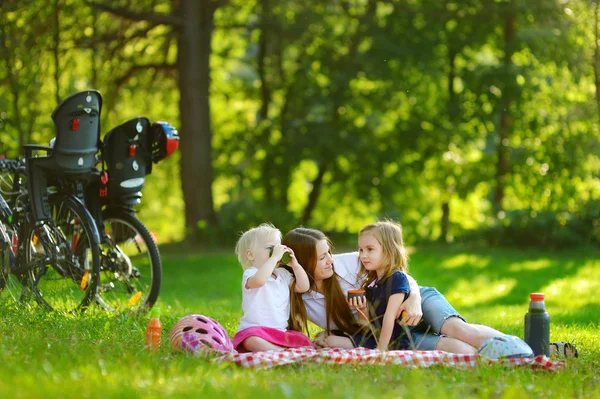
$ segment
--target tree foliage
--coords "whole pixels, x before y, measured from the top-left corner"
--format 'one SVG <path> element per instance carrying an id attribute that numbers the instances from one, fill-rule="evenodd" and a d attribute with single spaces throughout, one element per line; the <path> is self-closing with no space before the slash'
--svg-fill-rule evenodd
<path id="1" fill-rule="evenodd" d="M 399 219 L 405 226 L 410 240 L 481 236 L 492 242 L 509 241 L 515 229 L 541 238 L 544 231 L 561 231 L 547 239 L 531 240 L 535 244 L 565 242 L 565 236 L 598 242 L 600 235 L 600 174 L 598 5 L 584 0 L 325 0 L 136 1 L 33 0 L 2 2 L 0 97 L 2 152 L 15 157 L 24 141 L 44 142 L 52 135 L 49 115 L 59 98 L 86 87 L 97 87 L 104 95 L 103 125 L 109 128 L 139 114 L 154 120 L 167 119 L 181 127 L 182 147 L 176 162 L 167 161 L 155 168 L 146 188 L 141 214 L 161 236 L 177 238 L 198 233 L 221 243 L 254 224 L 271 220 L 283 230 L 301 223 L 332 231 L 356 232 L 363 224 L 384 216 Z M 40 14 L 53 23 L 52 27 L 32 23 Z"/>

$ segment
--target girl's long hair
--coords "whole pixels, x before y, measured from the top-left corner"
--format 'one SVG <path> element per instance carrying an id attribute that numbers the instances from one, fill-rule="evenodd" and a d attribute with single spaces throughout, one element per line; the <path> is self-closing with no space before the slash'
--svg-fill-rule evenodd
<path id="1" fill-rule="evenodd" d="M 359 236 L 370 234 L 379 242 L 383 250 L 383 257 L 382 261 L 384 269 L 382 280 L 390 276 L 396 271 L 408 272 L 408 254 L 403 242 L 402 227 L 399 223 L 389 220 L 384 220 L 366 226 L 361 229 Z M 377 274 L 375 270 L 368 271 L 360 261 L 360 269 L 359 276 L 364 277 L 363 288 L 369 286 L 373 281 L 377 279 Z"/>
<path id="2" fill-rule="evenodd" d="M 317 262 L 317 243 L 322 240 L 326 240 L 331 250 L 331 243 L 325 234 L 317 230 L 306 228 L 296 228 L 287 233 L 283 239 L 282 244 L 287 246 L 293 250 L 297 260 L 307 273 L 310 284 L 310 290 L 316 290 L 314 275 Z M 338 328 L 347 333 L 355 333 L 359 327 L 351 312 L 335 274 L 331 277 L 323 281 L 327 325 L 326 326 L 327 334 L 330 334 L 330 321 L 333 321 Z M 289 326 L 291 330 L 303 332 L 308 336 L 308 319 L 305 305 L 301 294 L 295 292 L 293 283 L 290 288 L 290 296 L 291 300 Z"/>

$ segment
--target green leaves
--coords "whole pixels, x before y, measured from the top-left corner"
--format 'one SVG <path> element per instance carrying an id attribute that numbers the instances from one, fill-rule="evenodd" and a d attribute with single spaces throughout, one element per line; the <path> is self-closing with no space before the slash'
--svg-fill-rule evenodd
<path id="1" fill-rule="evenodd" d="M 593 65 L 595 8 L 586 1 L 513 0 L 509 1 L 467 0 L 462 1 L 398 0 L 386 2 L 235 0 L 220 5 L 215 14 L 210 65 L 210 121 L 215 211 L 220 214 L 221 226 L 203 226 L 228 236 L 252 223 L 270 220 L 285 227 L 299 224 L 356 232 L 365 221 L 392 214 L 406 224 L 409 239 L 434 238 L 441 232 L 442 211 L 449 206 L 449 236 L 484 227 L 498 216 L 492 205 L 496 185 L 503 182 L 503 211 L 531 210 L 579 214 L 598 195 L 600 136 Z M 79 0 L 51 2 L 33 0 L 26 3 L 8 2 L 2 9 L 2 42 L 5 49 L 0 57 L 0 105 L 2 153 L 16 157 L 21 142 L 47 143 L 54 133 L 50 114 L 56 105 L 57 88 L 61 98 L 78 88 L 96 86 L 104 95 L 103 125 L 105 130 L 137 114 L 178 123 L 181 112 L 199 107 L 181 99 L 178 13 L 173 3 L 142 0 L 111 4 L 116 10 L 127 4 L 133 18 L 121 18 Z M 183 234 L 183 211 L 199 205 L 183 203 L 178 158 L 159 164 L 148 179 L 140 216 L 162 237 L 180 239 Z M 59 42 L 50 27 L 36 25 L 34 9 L 51 22 L 58 11 Z M 195 185 L 202 171 L 190 178 Z"/>

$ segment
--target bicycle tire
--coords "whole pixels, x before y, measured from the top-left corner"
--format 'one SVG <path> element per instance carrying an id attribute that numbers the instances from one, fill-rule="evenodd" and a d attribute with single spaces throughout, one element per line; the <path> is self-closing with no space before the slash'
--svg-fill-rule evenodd
<path id="1" fill-rule="evenodd" d="M 1 219 L 0 221 L 0 297 L 2 297 L 3 292 L 7 282 L 8 276 L 10 273 L 10 248 L 11 240 L 8 233 L 8 230 Z M 0 201 L 2 201 L 2 198 L 0 194 Z"/>
<path id="2" fill-rule="evenodd" d="M 29 283 L 26 274 L 16 274 L 13 269 L 16 264 L 16 259 L 10 246 L 4 248 L 0 248 L 0 299 L 5 304 L 17 304 L 23 301 L 26 297 Z M 5 240 L 9 243 L 12 243 L 12 238 L 16 233 L 12 226 L 8 228 L 0 222 L 0 230 L 0 235 L 5 236 L 0 239 Z"/>
<path id="3" fill-rule="evenodd" d="M 132 214 L 125 210 L 110 208 L 102 211 L 103 227 L 106 236 L 101 243 L 101 259 L 100 278 L 97 302 L 108 311 L 119 312 L 131 311 L 142 313 L 147 312 L 155 303 L 159 295 L 162 278 L 162 268 L 159 250 L 153 237 L 144 224 Z"/>
<path id="4" fill-rule="evenodd" d="M 85 206 L 74 196 L 55 195 L 50 198 L 51 221 L 40 224 L 29 232 L 24 250 L 29 267 L 29 275 L 33 296 L 40 305 L 48 309 L 64 312 L 85 311 L 95 297 L 99 280 L 100 260 L 98 231 L 92 218 Z"/>
<path id="5" fill-rule="evenodd" d="M 18 305 L 23 302 L 28 298 L 29 288 L 29 281 L 27 273 L 21 270 L 17 271 L 18 237 L 21 232 L 20 226 L 22 213 L 14 214 L 11 208 L 2 195 L 7 193 L 3 191 L 0 196 L 0 298 L 5 305 L 11 304 Z M 16 171 L 20 164 L 20 161 L 4 160 L 0 162 L 0 170 L 2 170 L 0 177 L 0 185 L 7 185 L 12 187 L 12 191 L 7 194 L 14 195 L 20 193 L 20 175 Z M 16 197 L 12 200 L 16 201 Z M 7 171 L 11 173 L 6 174 Z"/>

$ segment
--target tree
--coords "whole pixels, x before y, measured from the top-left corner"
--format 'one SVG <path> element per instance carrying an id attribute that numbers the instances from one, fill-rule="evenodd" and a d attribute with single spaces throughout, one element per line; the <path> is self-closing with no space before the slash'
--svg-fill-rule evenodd
<path id="1" fill-rule="evenodd" d="M 136 9 L 125 7 L 118 7 L 99 2 L 90 3 L 95 9 L 107 12 L 128 20 L 145 23 L 152 27 L 167 26 L 166 36 L 175 35 L 177 58 L 176 65 L 163 62 L 132 66 L 126 75 L 131 76 L 147 68 L 164 69 L 176 68 L 178 75 L 181 144 L 180 148 L 181 154 L 180 161 L 182 188 L 184 198 L 186 231 L 189 237 L 196 237 L 199 224 L 215 224 L 217 219 L 214 207 L 212 190 L 213 178 L 212 137 L 210 107 L 210 67 L 211 41 L 214 28 L 214 13 L 227 1 L 199 0 L 173 0 L 170 12 L 153 11 L 152 3 L 147 3 L 144 8 Z"/>
<path id="2" fill-rule="evenodd" d="M 37 104 L 36 99 L 39 93 L 45 90 L 43 77 L 48 69 L 46 61 L 49 55 L 46 49 L 52 46 L 52 38 L 44 34 L 46 28 L 34 22 L 39 18 L 52 20 L 53 10 L 42 6 L 44 2 L 36 1 L 29 1 L 28 7 L 24 7 L 18 1 L 7 1 L 2 4 L 0 11 L 0 83 L 2 87 L 0 98 L 0 118 L 3 122 L 0 142 L 4 148 L 0 148 L 1 153 L 9 152 L 9 156 L 15 157 L 21 153 L 24 144 L 30 143 L 34 135 L 38 117 L 48 115 L 56 105 L 44 104 Z M 46 117 L 43 121 L 47 127 L 51 126 L 50 118 Z"/>
<path id="3" fill-rule="evenodd" d="M 594 47 L 594 56 L 593 61 L 595 81 L 596 100 L 598 113 L 600 118 L 600 40 L 599 29 L 600 7 L 600 1 L 596 1 L 594 9 Z"/>

